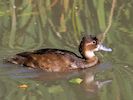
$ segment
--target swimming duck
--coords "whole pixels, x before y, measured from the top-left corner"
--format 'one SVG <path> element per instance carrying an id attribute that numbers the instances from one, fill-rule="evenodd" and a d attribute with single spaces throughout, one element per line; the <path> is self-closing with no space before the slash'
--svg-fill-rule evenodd
<path id="1" fill-rule="evenodd" d="M 29 67 L 35 68 L 39 68 L 48 72 L 61 72 L 68 71 L 76 69 L 83 69 L 94 66 L 99 62 L 98 57 L 93 53 L 96 51 L 102 50 L 105 51 L 113 51 L 109 48 L 107 48 L 100 44 L 98 38 L 94 36 L 90 35 L 83 37 L 79 46 L 79 52 L 81 53 L 82 57 L 79 56 L 72 52 L 65 50 L 54 49 L 48 48 L 44 49 L 36 50 L 32 52 L 25 52 L 19 53 L 12 57 L 7 60 L 9 62 L 15 64 L 17 64 Z"/>

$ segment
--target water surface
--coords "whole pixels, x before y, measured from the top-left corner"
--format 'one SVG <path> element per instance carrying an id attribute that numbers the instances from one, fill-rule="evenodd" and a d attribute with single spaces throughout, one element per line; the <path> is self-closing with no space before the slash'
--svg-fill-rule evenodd
<path id="1" fill-rule="evenodd" d="M 61 100 L 128 100 L 133 100 L 133 61 L 133 49 L 132 45 L 133 41 L 133 28 L 132 30 L 133 23 L 132 19 L 133 15 L 132 10 L 132 0 L 127 0 L 123 1 L 119 0 L 117 1 L 117 5 L 115 9 L 115 14 L 113 18 L 113 22 L 111 27 L 104 42 L 105 45 L 112 48 L 114 50 L 110 53 L 102 52 L 98 52 L 97 54 L 100 59 L 101 63 L 95 67 L 80 71 L 76 71 L 68 73 L 48 73 L 41 70 L 29 68 L 11 64 L 3 63 L 3 59 L 13 56 L 16 53 L 28 50 L 33 50 L 46 47 L 59 48 L 69 50 L 74 52 L 80 56 L 78 52 L 78 46 L 79 42 L 83 35 L 92 34 L 99 35 L 106 27 L 107 20 L 109 16 L 110 6 L 111 8 L 111 4 L 110 0 L 98 2 L 95 0 L 90 1 L 86 0 L 85 1 L 79 0 L 75 1 L 65 0 L 61 1 L 55 0 L 52 2 L 49 0 L 41 0 L 34 2 L 31 0 L 23 0 L 14 2 L 14 0 L 8 1 L 9 0 L 0 3 L 1 7 L 0 14 L 0 42 L 1 40 L 0 47 L 1 45 L 0 52 L 0 99 L 3 100 Z M 88 73 L 93 73 L 95 77 L 95 80 L 103 81 L 106 80 L 113 80 L 108 84 L 104 85 L 101 89 L 97 89 L 93 92 L 87 91 L 87 87 L 84 87 L 83 84 L 69 82 L 73 79 L 84 79 Z M 24 88 L 20 87 L 23 85 L 27 86 Z"/>

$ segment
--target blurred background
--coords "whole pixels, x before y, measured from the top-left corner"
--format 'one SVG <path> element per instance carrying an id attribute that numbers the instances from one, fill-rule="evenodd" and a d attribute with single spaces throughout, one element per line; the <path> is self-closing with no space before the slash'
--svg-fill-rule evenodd
<path id="1" fill-rule="evenodd" d="M 110 14 L 110 10 L 112 5 L 112 0 L 4 0 L 0 0 L 0 65 L 0 99 L 3 100 L 68 100 L 129 100 L 133 100 L 133 60 L 133 45 L 132 47 L 133 39 L 133 19 L 133 0 L 117 0 L 111 27 L 104 42 L 105 45 L 112 48 L 113 52 L 110 53 L 100 52 L 97 53 L 101 61 L 101 64 L 96 66 L 96 68 L 91 69 L 81 72 L 69 73 L 45 73 L 41 71 L 26 68 L 10 64 L 3 63 L 2 59 L 10 57 L 15 54 L 19 52 L 27 51 L 50 47 L 51 48 L 65 49 L 73 52 L 80 56 L 78 50 L 78 46 L 82 37 L 90 34 L 94 35 L 98 35 L 105 31 L 107 27 Z M 113 81 L 109 84 L 104 86 L 99 90 L 99 89 L 94 93 L 90 93 L 83 88 L 77 81 L 73 82 L 70 80 L 77 79 L 81 79 L 85 72 L 89 74 L 90 70 L 94 72 L 95 78 L 97 80 L 106 80 L 110 79 Z M 23 87 L 20 85 L 26 85 Z"/>

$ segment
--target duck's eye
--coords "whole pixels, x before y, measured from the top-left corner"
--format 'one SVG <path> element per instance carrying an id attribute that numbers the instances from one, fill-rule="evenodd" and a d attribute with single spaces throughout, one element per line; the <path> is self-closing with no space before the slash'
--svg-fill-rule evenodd
<path id="1" fill-rule="evenodd" d="M 96 45 L 96 41 L 94 40 L 88 43 L 86 43 L 86 46 L 91 45 Z"/>
<path id="2" fill-rule="evenodd" d="M 93 44 L 97 44 L 96 43 L 95 39 L 94 41 L 92 41 Z"/>

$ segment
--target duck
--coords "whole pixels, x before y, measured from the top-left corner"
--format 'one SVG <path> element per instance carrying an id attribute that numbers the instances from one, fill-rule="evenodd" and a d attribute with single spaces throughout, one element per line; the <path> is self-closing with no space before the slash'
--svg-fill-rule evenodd
<path id="1" fill-rule="evenodd" d="M 106 51 L 112 51 L 112 49 L 104 46 L 100 43 L 98 38 L 96 36 L 90 35 L 86 35 L 88 36 L 84 36 L 81 41 L 79 47 L 79 51 L 81 55 L 82 56 L 79 56 L 76 54 L 70 51 L 62 49 L 58 49 L 48 48 L 41 49 L 29 52 L 24 52 L 18 53 L 11 57 L 6 60 L 9 63 L 11 63 L 28 67 L 33 68 L 38 68 L 48 72 L 65 72 L 73 70 L 82 69 L 84 69 L 95 66 L 99 61 L 98 57 L 96 56 L 94 52 L 101 50 Z"/>

